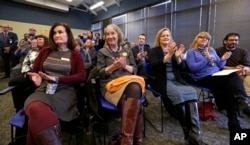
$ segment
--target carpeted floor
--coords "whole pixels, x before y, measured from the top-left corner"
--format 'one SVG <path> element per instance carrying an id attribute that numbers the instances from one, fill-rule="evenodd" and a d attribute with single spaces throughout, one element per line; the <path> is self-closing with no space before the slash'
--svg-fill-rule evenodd
<path id="1" fill-rule="evenodd" d="M 184 145 L 188 144 L 183 140 L 184 136 L 181 128 L 178 122 L 173 118 L 168 115 L 164 109 L 163 117 L 164 121 L 164 132 L 162 133 L 157 132 L 146 120 L 146 135 L 143 141 L 143 145 Z M 210 145 L 229 145 L 229 132 L 227 128 L 227 119 L 225 115 L 217 111 L 218 119 L 219 120 L 215 121 L 201 122 L 201 126 L 203 138 L 204 141 Z M 0 96 L 0 138 L 0 145 L 7 145 L 10 141 L 10 131 L 9 120 L 15 113 L 12 100 L 11 93 L 7 93 L 7 94 Z M 159 98 L 153 97 L 153 95 L 147 92 L 147 97 L 149 101 L 149 106 L 145 107 L 146 117 L 153 122 L 156 126 L 156 128 L 161 129 L 160 116 L 160 106 L 159 102 L 160 102 Z M 113 134 L 119 130 L 120 126 L 120 119 L 115 119 L 109 123 L 109 132 L 107 140 L 109 140 Z M 250 128 L 250 120 L 247 116 L 244 118 L 240 118 L 243 128 Z M 0 80 L 0 89 L 6 88 L 9 79 Z M 68 138 L 69 134 L 64 134 L 64 137 Z M 65 144 L 67 144 L 68 139 L 64 139 Z M 98 138 L 96 138 L 97 144 L 99 144 Z M 3 75 L 1 73 L 0 77 Z"/>

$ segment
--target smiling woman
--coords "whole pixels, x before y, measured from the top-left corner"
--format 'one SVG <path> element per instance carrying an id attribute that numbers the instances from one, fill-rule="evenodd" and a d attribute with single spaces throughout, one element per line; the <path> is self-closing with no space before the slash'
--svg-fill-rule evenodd
<path id="1" fill-rule="evenodd" d="M 128 48 L 122 47 L 123 35 L 122 31 L 116 24 L 111 24 L 106 27 L 104 31 L 105 37 L 105 43 L 104 47 L 98 51 L 97 62 L 97 69 L 99 73 L 102 96 L 104 96 L 106 100 L 122 109 L 122 126 L 121 130 L 122 134 L 121 144 L 131 145 L 135 144 L 140 145 L 142 144 L 142 128 L 143 120 L 140 100 L 143 94 L 143 90 L 145 87 L 144 79 L 138 76 L 132 75 L 137 73 L 136 65 L 132 51 Z M 115 84 L 119 84 L 116 90 L 112 90 L 110 86 L 114 86 Z M 134 77 L 138 77 L 138 79 L 134 79 Z"/>

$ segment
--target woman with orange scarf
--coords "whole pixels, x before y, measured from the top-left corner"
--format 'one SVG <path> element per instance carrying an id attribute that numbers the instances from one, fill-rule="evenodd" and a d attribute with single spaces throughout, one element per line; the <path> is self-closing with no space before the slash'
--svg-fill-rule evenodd
<path id="1" fill-rule="evenodd" d="M 122 112 L 122 129 L 121 127 L 122 137 L 121 144 L 124 145 L 134 145 L 132 144 L 141 145 L 142 143 L 143 119 L 142 115 L 140 98 L 141 99 L 143 91 L 145 87 L 145 83 L 142 77 L 132 75 L 136 73 L 136 64 L 131 50 L 127 48 L 122 48 L 121 44 L 123 40 L 123 34 L 119 27 L 113 24 L 111 24 L 106 27 L 104 31 L 105 37 L 105 41 L 104 48 L 100 49 L 98 53 L 97 60 L 97 69 L 99 73 L 100 79 L 100 83 L 102 94 L 106 100 L 117 106 L 121 108 Z"/>

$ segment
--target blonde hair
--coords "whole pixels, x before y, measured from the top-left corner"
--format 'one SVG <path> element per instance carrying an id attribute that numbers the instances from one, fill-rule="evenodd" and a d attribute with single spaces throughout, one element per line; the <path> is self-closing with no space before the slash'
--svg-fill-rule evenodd
<path id="1" fill-rule="evenodd" d="M 206 46 L 207 47 L 210 49 L 210 41 L 212 37 L 211 36 L 208 32 L 202 31 L 203 32 L 199 32 L 195 37 L 193 41 L 190 45 L 190 48 L 193 49 L 198 49 L 199 47 L 198 42 L 197 44 L 197 40 L 200 38 L 198 37 L 204 37 L 208 39 L 208 42 Z"/>
<path id="2" fill-rule="evenodd" d="M 122 31 L 117 25 L 113 24 L 109 24 L 104 30 L 105 40 L 107 38 L 106 35 L 107 29 L 110 28 L 114 29 L 118 35 L 118 44 L 119 46 L 122 45 L 123 39 L 124 41 L 124 36 Z M 107 43 L 107 41 L 105 41 L 104 47 L 107 48 L 109 47 Z"/>
<path id="3" fill-rule="evenodd" d="M 155 39 L 153 48 L 154 47 L 159 47 L 160 45 L 160 38 L 162 34 L 164 31 L 168 31 L 170 35 L 170 41 L 173 41 L 172 34 L 169 28 L 164 28 L 160 29 L 157 33 Z"/>

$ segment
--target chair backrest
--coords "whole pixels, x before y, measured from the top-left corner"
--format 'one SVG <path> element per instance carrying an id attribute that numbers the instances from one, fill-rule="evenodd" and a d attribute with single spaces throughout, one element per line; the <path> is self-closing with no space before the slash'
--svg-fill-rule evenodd
<path id="1" fill-rule="evenodd" d="M 100 104 L 97 98 L 97 92 L 96 79 L 98 75 L 97 69 L 95 66 L 90 72 L 88 77 L 86 87 L 86 91 L 87 97 L 88 107 L 93 113 L 98 115 L 100 113 L 98 112 Z"/>
<path id="2" fill-rule="evenodd" d="M 150 75 L 150 63 L 145 63 L 144 66 L 144 70 L 145 74 L 144 78 L 147 85 L 150 85 L 150 82 L 154 80 L 156 78 L 154 76 Z"/>
<path id="3" fill-rule="evenodd" d="M 88 77 L 86 89 L 88 106 L 90 110 L 93 113 L 99 118 L 102 119 L 107 117 L 110 115 L 113 116 L 117 116 L 117 113 L 121 114 L 120 113 L 120 109 L 119 109 L 111 104 L 105 100 L 101 93 L 100 87 L 99 80 L 98 72 L 96 67 L 94 67 L 90 72 Z M 105 116 L 104 114 L 106 114 L 108 110 L 109 114 L 109 115 Z"/>

